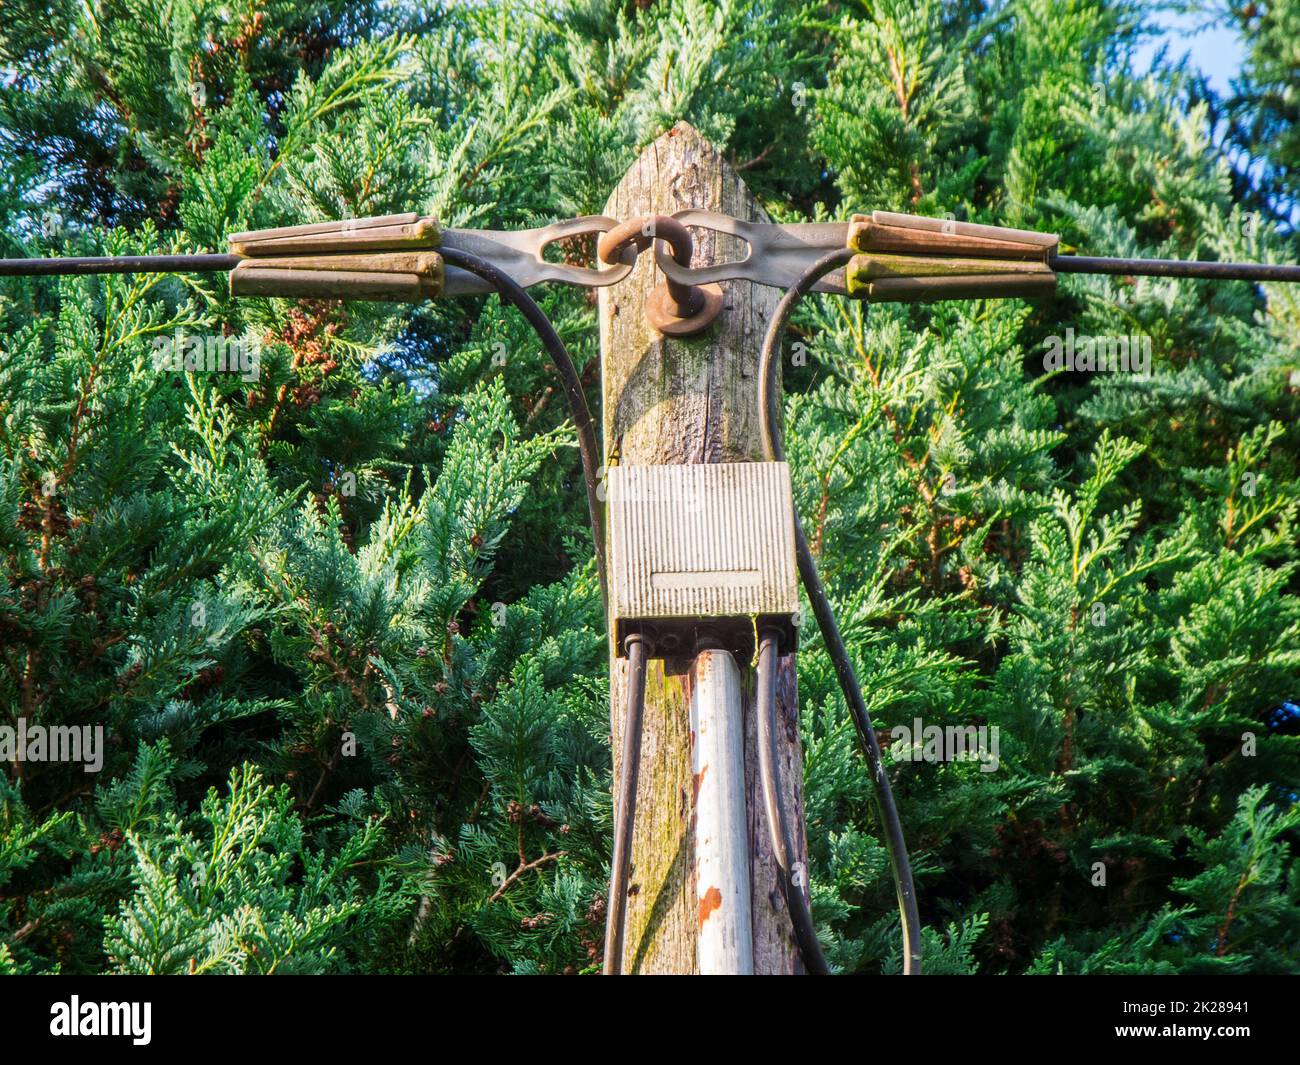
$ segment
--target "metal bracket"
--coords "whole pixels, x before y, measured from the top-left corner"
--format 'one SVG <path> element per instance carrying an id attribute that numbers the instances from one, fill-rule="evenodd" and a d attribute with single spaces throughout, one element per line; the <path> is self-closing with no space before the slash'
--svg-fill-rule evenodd
<path id="1" fill-rule="evenodd" d="M 507 273 L 523 287 L 551 281 L 591 288 L 616 284 L 632 271 L 635 262 L 623 263 L 599 269 L 547 262 L 543 257 L 545 248 L 562 240 L 602 234 L 615 228 L 619 223 L 613 218 L 592 215 L 561 221 L 539 228 L 510 231 L 447 229 L 443 231 L 442 246 L 456 249 L 486 259 Z M 496 291 L 487 281 L 460 269 L 449 267 L 445 270 L 444 293 L 450 295 L 490 293 Z"/>
<path id="2" fill-rule="evenodd" d="M 716 212 L 688 208 L 671 216 L 686 226 L 707 229 L 739 238 L 749 245 L 744 259 L 697 268 L 682 267 L 661 247 L 655 248 L 657 266 L 669 279 L 685 284 L 706 284 L 735 279 L 775 287 L 788 288 L 818 259 L 830 251 L 847 246 L 849 223 L 798 223 L 786 225 L 749 222 Z M 846 290 L 843 271 L 835 271 L 814 286 L 814 291 L 845 294 Z"/>
<path id="3" fill-rule="evenodd" d="M 854 217 L 850 223 L 799 223 L 786 225 L 747 222 L 709 211 L 685 210 L 672 216 L 679 222 L 734 236 L 748 244 L 747 254 L 739 260 L 693 269 L 684 267 L 656 248 L 656 260 L 664 275 L 678 284 L 698 284 L 734 279 L 789 289 L 823 256 L 845 247 L 859 252 L 846 269 L 830 273 L 814 286 L 814 291 L 854 296 L 877 302 L 905 302 L 950 299 L 1046 295 L 1055 290 L 1055 276 L 1049 264 L 1059 240 L 1052 234 L 878 211 Z"/>

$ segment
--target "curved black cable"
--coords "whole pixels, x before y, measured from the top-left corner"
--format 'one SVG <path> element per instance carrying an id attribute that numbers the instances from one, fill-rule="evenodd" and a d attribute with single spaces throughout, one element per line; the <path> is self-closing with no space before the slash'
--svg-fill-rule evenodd
<path id="1" fill-rule="evenodd" d="M 603 514 L 598 494 L 598 451 L 593 423 L 577 369 L 553 324 L 526 291 L 508 274 L 485 259 L 457 249 L 444 248 L 441 252 L 445 263 L 479 276 L 493 285 L 501 296 L 519 310 L 538 335 L 561 376 L 578 436 L 604 611 L 608 620 L 608 601 Z M 647 649 L 641 635 L 628 637 L 628 706 L 623 725 L 622 772 L 615 808 L 615 837 L 607 902 L 606 941 L 603 973 L 616 976 L 621 970 L 627 890 L 629 882 L 642 732 Z"/>
<path id="2" fill-rule="evenodd" d="M 621 975 L 627 891 L 629 885 L 644 710 L 647 656 L 647 648 L 642 635 L 632 634 L 624 641 L 628 657 L 627 684 L 627 710 L 623 721 L 621 775 L 614 812 L 614 845 L 607 902 L 605 948 L 603 975 Z"/>
<path id="3" fill-rule="evenodd" d="M 759 768 L 770 841 L 781 876 L 780 887 L 789 912 L 798 948 L 806 969 L 811 975 L 829 975 L 830 969 L 817 938 L 809 902 L 792 870 L 790 857 L 797 853 L 791 826 L 781 799 L 781 777 L 775 747 L 776 720 L 776 674 L 778 635 L 771 630 L 765 630 L 760 638 L 757 672 L 756 715 Z"/>
<path id="4" fill-rule="evenodd" d="M 608 619 L 608 596 L 605 557 L 605 543 L 602 506 L 598 495 L 599 455 L 594 426 L 578 372 L 554 325 L 522 286 L 507 273 L 487 260 L 457 249 L 443 248 L 439 250 L 444 262 L 479 276 L 494 286 L 501 297 L 517 308 L 536 332 L 561 377 L 578 438 L 604 612 Z"/>
<path id="5" fill-rule="evenodd" d="M 798 568 L 814 614 L 847 701 L 872 780 L 877 813 L 882 824 L 898 900 L 904 938 L 903 969 L 904 975 L 920 975 L 922 943 L 915 889 L 904 836 L 877 737 L 829 599 L 822 584 L 802 523 L 796 510 L 794 524 Z M 760 421 L 765 457 L 770 461 L 785 461 L 780 432 L 781 414 L 777 375 L 777 356 L 788 321 L 795 307 L 820 279 L 852 258 L 855 252 L 847 247 L 832 252 L 815 262 L 783 296 L 770 323 L 761 349 L 759 369 Z"/>

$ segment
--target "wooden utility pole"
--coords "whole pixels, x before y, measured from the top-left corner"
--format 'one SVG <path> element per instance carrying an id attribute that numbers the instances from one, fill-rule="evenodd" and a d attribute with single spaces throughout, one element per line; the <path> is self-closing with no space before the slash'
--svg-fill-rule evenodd
<path id="1" fill-rule="evenodd" d="M 723 311 L 710 330 L 697 338 L 667 340 L 646 322 L 645 302 L 662 277 L 647 251 L 626 280 L 599 293 L 605 463 L 611 466 L 761 461 L 756 365 L 759 346 L 780 295 L 776 290 L 742 281 L 725 282 Z M 684 658 L 650 661 L 622 971 L 629 973 L 696 973 L 700 924 L 712 918 L 711 902 L 698 898 L 695 862 L 696 794 L 701 782 L 692 777 L 690 707 L 699 675 L 687 648 Z M 604 213 L 622 220 L 692 208 L 721 212 L 749 221 L 770 222 L 732 167 L 692 126 L 681 122 L 644 150 L 610 197 Z M 749 842 L 753 964 L 755 974 L 784 974 L 801 972 L 771 850 L 757 769 L 753 671 L 748 662 L 740 664 L 745 751 L 744 785 Z M 797 861 L 807 864 L 802 808 L 802 766 L 794 656 L 782 658 L 777 678 L 779 765 L 786 803 L 795 824 Z M 693 265 L 742 257 L 747 249 L 734 238 L 697 230 Z M 610 644 L 611 714 L 617 777 L 622 717 L 626 703 L 626 660 L 617 658 Z"/>

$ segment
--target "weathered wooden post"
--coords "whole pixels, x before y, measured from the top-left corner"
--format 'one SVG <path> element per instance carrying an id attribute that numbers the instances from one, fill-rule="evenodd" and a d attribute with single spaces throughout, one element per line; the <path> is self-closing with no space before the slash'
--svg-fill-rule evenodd
<path id="1" fill-rule="evenodd" d="M 761 461 L 756 361 L 765 326 L 780 296 L 776 290 L 739 281 L 724 283 L 725 307 L 709 332 L 691 339 L 665 339 L 646 322 L 646 300 L 662 278 L 650 253 L 644 253 L 627 280 L 599 292 L 605 462 L 609 465 L 649 465 Z M 694 664 L 688 647 L 681 658 L 650 661 L 622 972 L 695 973 L 701 925 L 714 917 L 716 898 L 697 896 L 695 821 L 698 781 L 692 777 L 691 705 L 704 669 L 724 669 L 718 658 Z M 645 150 L 609 198 L 604 213 L 622 220 L 692 208 L 723 212 L 748 221 L 770 221 L 735 172 L 694 128 L 681 122 Z M 752 967 L 759 974 L 796 973 L 800 968 L 770 846 L 757 768 L 753 673 L 749 663 L 740 663 L 739 678 L 710 676 L 706 683 L 729 692 L 728 679 L 739 680 L 745 751 L 744 787 L 750 868 Z M 796 824 L 796 861 L 806 862 L 794 656 L 782 658 L 778 680 L 779 757 L 785 800 Z M 618 777 L 622 716 L 626 702 L 626 660 L 616 657 L 611 643 L 611 720 Z M 742 242 L 713 232 L 697 231 L 694 265 L 743 256 Z"/>

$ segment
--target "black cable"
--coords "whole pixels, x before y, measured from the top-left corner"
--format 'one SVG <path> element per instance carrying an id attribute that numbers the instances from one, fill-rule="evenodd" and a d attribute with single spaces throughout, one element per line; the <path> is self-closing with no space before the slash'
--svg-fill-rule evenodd
<path id="1" fill-rule="evenodd" d="M 578 372 L 554 325 L 527 292 L 508 274 L 485 259 L 457 249 L 442 248 L 444 262 L 480 277 L 492 285 L 503 299 L 517 308 L 536 332 L 561 377 L 578 437 L 604 612 L 608 618 L 608 604 L 603 513 L 598 494 L 599 453 L 592 419 Z M 623 930 L 622 919 L 631 854 L 645 680 L 645 648 L 639 636 L 629 637 L 629 707 L 624 729 L 623 773 L 608 911 L 607 940 L 606 973 L 613 961 L 615 973 L 621 959 Z M 35 275 L 227 270 L 241 262 L 240 256 L 199 255 L 195 256 L 139 256 L 14 260 L 0 260 L 0 275 Z"/>
<path id="2" fill-rule="evenodd" d="M 781 876 L 780 887 L 789 912 L 797 944 L 806 969 L 811 975 L 829 975 L 830 969 L 817 938 L 809 902 L 792 870 L 792 858 L 797 852 L 791 827 L 782 799 L 780 771 L 776 753 L 776 675 L 778 634 L 767 629 L 760 637 L 756 688 L 757 742 L 760 774 L 770 841 Z"/>
<path id="3" fill-rule="evenodd" d="M 598 495 L 599 453 L 593 423 L 579 375 L 566 348 L 550 320 L 527 293 L 513 278 L 489 261 L 457 249 L 439 249 L 444 261 L 487 280 L 504 299 L 516 307 L 537 333 L 562 379 L 578 438 L 604 610 L 608 616 L 603 512 Z M 0 276 L 39 276 L 150 272 L 210 272 L 231 270 L 245 259 L 239 255 L 197 254 L 189 255 L 72 257 L 37 259 L 0 259 Z"/>
<path id="4" fill-rule="evenodd" d="M 579 374 L 563 342 L 549 319 L 527 292 L 507 273 L 485 259 L 457 249 L 443 248 L 439 251 L 445 262 L 483 278 L 495 287 L 500 295 L 518 309 L 536 332 L 561 377 L 578 438 L 604 612 L 608 619 L 608 596 L 605 560 L 605 543 L 602 505 L 598 494 L 599 454 L 594 427 Z"/>
<path id="5" fill-rule="evenodd" d="M 1263 282 L 1300 282 L 1300 266 L 1290 265 L 1181 260 L 1141 259 L 1057 255 L 1049 258 L 1046 264 L 1055 272 L 1131 276 L 1182 277 Z"/>
<path id="6" fill-rule="evenodd" d="M 903 972 L 907 975 L 920 975 L 922 946 L 919 915 L 909 857 L 879 743 L 828 597 L 823 586 L 801 521 L 796 511 L 794 523 L 798 568 L 817 622 L 846 699 L 870 773 L 877 812 L 884 833 L 897 895 L 904 937 Z M 759 369 L 760 421 L 765 457 L 770 461 L 785 461 L 780 433 L 781 413 L 777 384 L 778 354 L 789 318 L 800 301 L 822 277 L 846 263 L 856 252 L 846 247 L 832 252 L 815 262 L 783 296 L 770 323 L 761 349 Z"/>
<path id="7" fill-rule="evenodd" d="M 223 254 L 71 257 L 0 259 L 0 276 L 34 276 L 87 275 L 129 273 L 222 272 L 234 269 L 242 260 L 242 256 Z"/>
<path id="8" fill-rule="evenodd" d="M 1159 276 L 1266 282 L 1300 282 L 1300 266 L 1287 264 L 1245 263 L 1168 259 L 1102 257 L 1058 254 L 1047 259 L 1047 265 L 1056 272 L 1128 276 Z M 230 271 L 245 259 L 241 255 L 197 253 L 191 254 L 138 255 L 0 259 L 0 276 L 42 276 L 132 273 L 193 273 Z M 445 255 L 450 249 L 440 249 Z"/>
<path id="9" fill-rule="evenodd" d="M 579 374 L 552 322 L 518 282 L 491 262 L 458 249 L 444 248 L 440 250 L 445 263 L 479 276 L 494 286 L 502 298 L 516 306 L 538 335 L 561 377 L 578 437 L 604 612 L 608 619 L 608 600 L 603 513 L 598 494 L 599 453 L 592 420 Z M 642 636 L 633 635 L 625 642 L 628 655 L 628 707 L 623 726 L 622 776 L 615 808 L 615 838 L 607 906 L 606 943 L 603 971 L 607 976 L 620 974 L 627 889 L 630 872 L 645 693 L 646 649 Z"/>
<path id="10" fill-rule="evenodd" d="M 621 777 L 614 812 L 614 844 L 607 903 L 605 949 L 603 975 L 621 975 L 627 893 L 629 885 L 644 712 L 647 657 L 647 647 L 641 634 L 627 636 L 625 643 L 628 659 L 627 682 L 627 708 L 622 727 Z"/>

